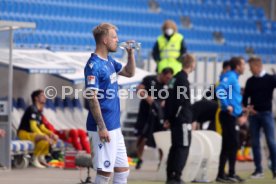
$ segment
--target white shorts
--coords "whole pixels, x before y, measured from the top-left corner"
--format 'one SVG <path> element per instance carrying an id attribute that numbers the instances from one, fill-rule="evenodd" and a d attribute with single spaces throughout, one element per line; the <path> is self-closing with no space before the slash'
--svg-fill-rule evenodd
<path id="1" fill-rule="evenodd" d="M 101 142 L 99 136 L 98 132 L 90 131 L 88 131 L 89 139 L 92 140 L 91 148 L 92 156 L 93 167 L 95 170 L 99 170 L 107 172 L 114 172 L 114 167 L 129 167 L 128 161 L 125 144 L 123 136 L 120 128 L 108 132 L 111 140 L 109 143 L 105 142 Z"/>

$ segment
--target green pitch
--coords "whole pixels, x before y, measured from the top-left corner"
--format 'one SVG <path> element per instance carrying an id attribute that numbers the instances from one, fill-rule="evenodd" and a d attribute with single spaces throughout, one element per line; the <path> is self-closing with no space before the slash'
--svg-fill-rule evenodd
<path id="1" fill-rule="evenodd" d="M 247 180 L 243 183 L 254 184 L 276 184 L 276 179 L 274 179 L 273 181 L 271 172 L 267 170 L 265 173 L 265 177 L 262 179 L 249 179 L 251 173 L 245 172 L 240 172 L 239 175 L 243 178 Z M 127 183 L 132 184 L 164 184 L 164 182 L 160 182 L 146 181 L 130 181 Z M 215 182 L 214 182 L 212 183 L 217 183 Z"/>

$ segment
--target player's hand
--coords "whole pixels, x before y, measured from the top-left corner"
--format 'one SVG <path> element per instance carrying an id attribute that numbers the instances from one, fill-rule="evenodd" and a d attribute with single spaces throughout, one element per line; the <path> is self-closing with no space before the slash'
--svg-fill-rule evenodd
<path id="1" fill-rule="evenodd" d="M 134 47 L 133 49 L 130 45 L 130 43 L 135 43 L 135 40 L 129 40 L 125 42 L 128 44 L 128 47 L 126 47 L 126 50 L 128 54 L 133 54 L 134 52 Z"/>
<path id="2" fill-rule="evenodd" d="M 50 145 L 54 144 L 54 142 L 48 135 L 44 135 L 44 138 L 48 141 Z"/>
<path id="3" fill-rule="evenodd" d="M 248 104 L 247 109 L 250 115 L 256 115 L 257 113 L 258 112 L 254 110 L 254 106 L 253 105 L 249 105 Z"/>
<path id="4" fill-rule="evenodd" d="M 149 96 L 146 98 L 146 102 L 150 105 L 152 105 L 154 101 L 154 99 L 150 96 Z"/>
<path id="5" fill-rule="evenodd" d="M 231 106 L 227 106 L 227 110 L 230 115 L 231 115 L 233 111 L 233 107 Z"/>
<path id="6" fill-rule="evenodd" d="M 199 130 L 199 124 L 197 122 L 193 122 L 192 125 L 192 130 Z"/>
<path id="7" fill-rule="evenodd" d="M 165 129 L 169 129 L 170 127 L 170 122 L 167 120 L 165 120 L 163 124 L 163 126 Z"/>
<path id="8" fill-rule="evenodd" d="M 237 121 L 240 126 L 244 125 L 247 121 L 248 116 L 247 115 L 243 115 L 239 117 L 238 116 Z"/>
<path id="9" fill-rule="evenodd" d="M 110 138 L 108 130 L 105 128 L 103 129 L 98 131 L 101 143 L 102 142 L 110 142 Z"/>
<path id="10" fill-rule="evenodd" d="M 160 105 L 161 105 L 162 108 L 165 107 L 165 100 L 162 100 Z"/>
<path id="11" fill-rule="evenodd" d="M 54 140 L 56 143 L 58 140 L 58 136 L 56 134 L 52 133 L 50 136 L 50 138 Z"/>

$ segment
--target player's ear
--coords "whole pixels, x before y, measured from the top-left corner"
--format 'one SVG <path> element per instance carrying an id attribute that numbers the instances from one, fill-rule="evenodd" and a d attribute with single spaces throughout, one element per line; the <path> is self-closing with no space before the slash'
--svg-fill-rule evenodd
<path id="1" fill-rule="evenodd" d="M 103 41 L 104 45 L 107 45 L 108 41 L 106 35 L 104 38 L 103 36 Z"/>

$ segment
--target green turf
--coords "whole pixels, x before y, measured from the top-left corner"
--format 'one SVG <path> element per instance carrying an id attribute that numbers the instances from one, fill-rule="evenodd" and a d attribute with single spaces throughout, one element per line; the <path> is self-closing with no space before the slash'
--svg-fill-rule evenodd
<path id="1" fill-rule="evenodd" d="M 247 172 L 241 172 L 240 175 L 242 178 L 246 179 L 246 182 L 244 183 L 257 184 L 276 184 L 276 179 L 273 180 L 272 177 L 272 175 L 270 171 L 266 171 L 265 173 L 265 177 L 262 179 L 249 179 L 251 173 Z M 127 183 L 132 184 L 164 184 L 164 182 L 145 181 L 130 181 Z M 215 183 L 217 182 L 212 182 Z"/>

